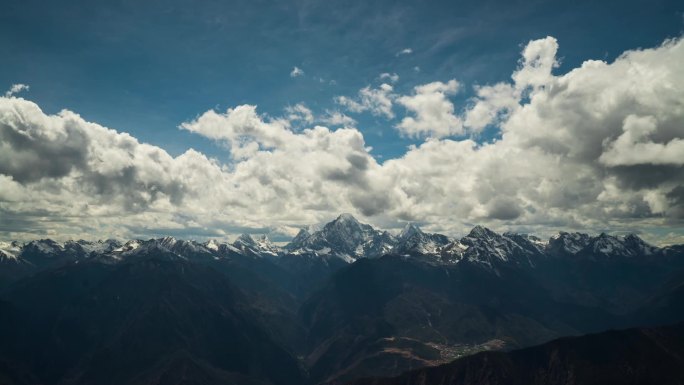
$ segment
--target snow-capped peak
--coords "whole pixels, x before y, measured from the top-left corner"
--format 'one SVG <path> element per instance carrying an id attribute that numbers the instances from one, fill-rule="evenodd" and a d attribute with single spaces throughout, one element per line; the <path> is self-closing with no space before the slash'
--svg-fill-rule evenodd
<path id="1" fill-rule="evenodd" d="M 219 244 L 216 240 L 212 239 L 204 243 L 204 247 L 205 247 L 210 250 L 217 251 L 219 250 Z"/>
<path id="2" fill-rule="evenodd" d="M 347 213 L 342 213 L 337 217 L 335 221 L 337 221 L 347 223 L 359 223 L 357 219 L 351 214 Z"/>
<path id="3" fill-rule="evenodd" d="M 176 238 L 169 236 L 168 236 L 156 240 L 157 244 L 169 250 L 175 246 L 177 242 L 178 242 Z"/>
<path id="4" fill-rule="evenodd" d="M 313 231 L 302 229 L 296 237 L 285 248 L 296 254 L 311 254 L 334 255 L 346 261 L 351 262 L 358 258 L 379 256 L 388 252 L 395 243 L 394 238 L 387 232 L 376 230 L 370 225 L 361 223 L 350 214 L 341 214 L 334 220 L 326 224 L 319 231 Z"/>
<path id="5" fill-rule="evenodd" d="M 310 237 L 312 233 L 309 229 L 305 228 L 302 228 L 297 234 L 290 242 L 289 244 L 285 246 L 286 249 L 293 250 L 301 247 L 305 243 L 306 239 Z"/>
<path id="6" fill-rule="evenodd" d="M 476 225 L 470 232 L 467 236 L 468 238 L 485 239 L 497 238 L 501 236 L 500 235 L 489 229 L 480 225 Z"/>
<path id="7" fill-rule="evenodd" d="M 256 243 L 262 246 L 273 246 L 272 242 L 270 240 L 266 234 L 263 234 L 260 236 L 254 241 L 258 242 Z"/>
<path id="8" fill-rule="evenodd" d="M 633 234 L 625 236 L 613 236 L 602 232 L 598 237 L 593 237 L 586 247 L 578 253 L 586 256 L 595 257 L 611 258 L 620 257 L 635 257 L 641 255 L 651 255 L 656 249 L 642 240 L 637 236 Z"/>
<path id="9" fill-rule="evenodd" d="M 11 242 L 0 242 L 0 260 L 4 258 L 11 259 L 17 259 L 22 250 L 22 245 L 15 241 Z"/>
<path id="10" fill-rule="evenodd" d="M 36 253 L 47 256 L 53 256 L 58 254 L 63 251 L 63 245 L 53 240 L 49 239 L 42 239 L 40 240 L 30 241 L 24 245 L 23 250 L 29 252 Z"/>
<path id="11" fill-rule="evenodd" d="M 627 247 L 638 252 L 640 252 L 645 255 L 650 255 L 654 253 L 657 249 L 657 248 L 649 244 L 635 234 L 629 234 L 623 238 L 623 241 Z"/>
<path id="12" fill-rule="evenodd" d="M 244 233 L 239 236 L 233 243 L 234 246 L 239 247 L 240 245 L 249 246 L 255 246 L 256 242 L 253 237 L 249 234 Z"/>
<path id="13" fill-rule="evenodd" d="M 576 233 L 560 232 L 556 235 L 552 236 L 549 240 L 547 248 L 548 250 L 557 255 L 574 255 L 588 245 L 592 238 L 587 234 L 575 232 Z"/>
<path id="14" fill-rule="evenodd" d="M 420 235 L 424 234 L 422 230 L 417 226 L 410 222 L 408 222 L 404 227 L 400 233 L 398 237 L 399 241 L 406 239 L 407 239 L 415 235 Z"/>
<path id="15" fill-rule="evenodd" d="M 237 238 L 233 244 L 233 246 L 239 250 L 246 251 L 253 256 L 276 256 L 280 254 L 281 250 L 271 242 L 265 234 L 261 235 L 256 239 L 249 234 L 242 234 Z"/>
<path id="16" fill-rule="evenodd" d="M 345 233 L 348 235 L 353 236 L 360 232 L 362 232 L 367 228 L 373 229 L 368 225 L 362 224 L 355 218 L 350 214 L 342 214 L 334 220 L 323 227 L 323 231 L 334 232 L 338 232 Z"/>
<path id="17" fill-rule="evenodd" d="M 447 254 L 442 253 L 442 249 L 452 241 L 449 238 L 440 234 L 425 233 L 417 226 L 412 223 L 407 223 L 399 235 L 395 246 L 391 252 L 400 255 L 418 257 L 429 260 L 442 260 L 442 256 Z M 447 252 L 451 260 L 453 256 L 451 252 Z"/>
<path id="18" fill-rule="evenodd" d="M 511 233 L 502 235 L 482 226 L 475 226 L 467 236 L 461 239 L 461 243 L 468 247 L 463 254 L 468 261 L 480 263 L 493 268 L 500 262 L 513 263 L 520 266 L 534 266 L 534 258 L 542 254 L 543 252 L 542 248 L 532 241 L 528 236 Z"/>
<path id="19" fill-rule="evenodd" d="M 260 251 L 260 252 L 275 255 L 279 254 L 281 251 L 277 246 L 272 243 L 265 233 L 256 239 L 256 243 Z"/>
<path id="20" fill-rule="evenodd" d="M 130 252 L 137 249 L 141 247 L 141 241 L 139 240 L 130 240 L 120 247 L 114 250 L 113 251 L 113 252 L 118 253 L 123 253 Z"/>

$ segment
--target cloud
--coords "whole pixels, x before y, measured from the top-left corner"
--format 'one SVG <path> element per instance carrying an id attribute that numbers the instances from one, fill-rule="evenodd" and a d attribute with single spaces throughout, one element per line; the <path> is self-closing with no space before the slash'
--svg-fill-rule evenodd
<path id="1" fill-rule="evenodd" d="M 300 68 L 296 66 L 295 66 L 290 73 L 290 77 L 299 77 L 304 75 L 304 71 Z"/>
<path id="2" fill-rule="evenodd" d="M 463 124 L 471 131 L 476 132 L 480 131 L 487 126 L 491 124 L 499 123 L 507 117 L 507 114 L 519 107 L 520 92 L 517 92 L 515 86 L 507 83 L 499 83 L 492 86 L 487 86 L 475 87 L 476 98 L 473 98 L 474 103 L 465 111 Z"/>
<path id="3" fill-rule="evenodd" d="M 684 167 L 681 154 L 684 89 L 684 44 L 681 39 L 669 40 L 656 48 L 627 51 L 612 62 L 589 60 L 563 74 L 555 74 L 558 45 L 553 37 L 528 42 L 508 82 L 477 86 L 473 97 L 460 113 L 447 98 L 461 88 L 455 80 L 416 86 L 410 95 L 397 96 L 389 84 L 363 90 L 357 97 L 340 103 L 351 111 L 369 111 L 384 117 L 392 113 L 393 102 L 401 104 L 412 115 L 401 120 L 398 128 L 407 135 L 427 137 L 401 155 L 377 163 L 362 135 L 342 113 L 326 111 L 327 124 L 346 127 L 334 130 L 321 126 L 292 131 L 290 121 L 310 122 L 305 104 L 294 105 L 286 118 L 271 118 L 252 105 L 241 105 L 222 111 L 209 110 L 181 126 L 182 130 L 214 140 L 224 145 L 231 155 L 222 162 L 191 149 L 175 158 L 161 148 L 140 142 L 132 136 L 89 122 L 69 110 L 47 115 L 34 103 L 17 97 L 0 97 L 0 232 L 6 239 L 57 234 L 63 238 L 126 237 L 141 233 L 159 233 L 156 229 L 190 229 L 192 234 L 230 233 L 235 229 L 255 228 L 294 229 L 298 226 L 327 220 L 340 212 L 352 212 L 391 227 L 406 219 L 429 224 L 426 229 L 461 235 L 473 223 L 546 235 L 560 229 L 643 231 L 653 239 L 665 233 L 668 239 L 680 239 L 684 213 Z M 479 143 L 470 138 L 446 138 L 475 131 L 491 124 L 499 130 L 496 141 Z"/>
<path id="4" fill-rule="evenodd" d="M 511 76 L 513 84 L 504 82 L 493 85 L 475 87 L 476 96 L 471 100 L 472 104 L 464 113 L 464 126 L 471 131 L 476 132 L 491 124 L 498 124 L 506 120 L 508 114 L 520 107 L 520 100 L 529 93 L 537 91 L 553 81 L 552 70 L 558 66 L 556 55 L 558 48 L 557 40 L 551 36 L 543 39 L 530 41 L 525 47 L 522 53 L 518 68 Z"/>
<path id="5" fill-rule="evenodd" d="M 487 204 L 487 217 L 494 219 L 505 220 L 512 220 L 517 218 L 524 213 L 519 206 L 519 203 L 514 199 L 507 197 L 500 196 L 493 199 Z"/>
<path id="6" fill-rule="evenodd" d="M 657 119 L 653 116 L 642 116 L 630 115 L 625 118 L 623 126 L 623 132 L 615 141 L 605 140 L 604 145 L 605 151 L 599 156 L 599 161 L 609 167 L 644 165 L 661 165 L 684 166 L 684 138 L 672 138 L 666 143 L 655 143 L 649 140 L 649 136 L 658 132 Z"/>
<path id="7" fill-rule="evenodd" d="M 290 121 L 301 121 L 305 123 L 310 124 L 314 122 L 314 116 L 311 110 L 302 103 L 299 103 L 293 106 L 289 106 L 284 109 L 287 114 L 287 119 Z"/>
<path id="8" fill-rule="evenodd" d="M 355 125 L 356 121 L 352 118 L 336 110 L 325 110 L 324 115 L 315 116 L 311 110 L 302 103 L 299 103 L 293 106 L 289 106 L 285 108 L 286 115 L 285 118 L 287 122 L 280 122 L 285 128 L 288 122 L 291 123 L 298 123 L 300 122 L 309 125 L 315 123 L 321 123 L 335 127 L 338 126 L 350 127 Z"/>
<path id="9" fill-rule="evenodd" d="M 255 106 L 244 105 L 229 109 L 223 113 L 210 110 L 182 126 L 186 130 L 224 143 L 234 160 L 225 165 L 192 149 L 174 158 L 161 148 L 139 142 L 133 137 L 84 120 L 74 112 L 63 111 L 56 115 L 45 114 L 35 103 L 17 98 L 0 98 L 0 126 L 3 162 L 0 174 L 0 210 L 8 213 L 0 218 L 0 231 L 9 237 L 16 237 L 23 231 L 42 235 L 47 227 L 54 229 L 60 237 L 81 238 L 120 236 L 127 237 L 140 233 L 137 229 L 145 228 L 148 233 L 160 233 L 154 229 L 192 228 L 192 234 L 199 234 L 201 229 L 218 229 L 270 227 L 291 227 L 293 223 L 316 223 L 339 210 L 354 211 L 350 202 L 358 197 L 357 190 L 366 189 L 372 193 L 374 187 L 367 174 L 379 166 L 370 155 L 360 131 L 346 128 L 332 131 L 324 127 L 316 127 L 295 133 L 283 121 L 268 119 L 258 114 Z"/>
<path id="10" fill-rule="evenodd" d="M 543 39 L 530 41 L 525 47 L 523 51 L 519 69 L 511 75 L 517 87 L 531 87 L 535 89 L 544 86 L 553 80 L 552 69 L 558 66 L 556 55 L 558 48 L 558 44 L 556 39 L 552 37 L 547 37 Z"/>
<path id="11" fill-rule="evenodd" d="M 26 117 L 40 113 L 36 105 L 29 105 L 25 108 L 14 111 L 4 111 L 0 128 L 0 173 L 11 176 L 15 180 L 21 182 L 30 182 L 39 180 L 43 178 L 58 178 L 68 175 L 73 168 L 83 168 L 87 162 L 88 150 L 91 139 L 76 127 L 68 123 L 71 117 L 67 112 L 61 113 L 59 119 L 44 118 L 29 126 L 25 126 Z"/>
<path id="12" fill-rule="evenodd" d="M 393 100 L 396 96 L 393 92 L 393 88 L 390 84 L 384 83 L 377 88 L 372 88 L 369 86 L 362 88 L 358 93 L 357 98 L 351 98 L 344 96 L 339 96 L 335 98 L 336 103 L 340 104 L 352 112 L 357 113 L 368 111 L 377 116 L 383 116 L 389 119 L 394 118 L 394 113 L 392 109 L 393 105 Z"/>
<path id="13" fill-rule="evenodd" d="M 25 91 L 27 91 L 31 88 L 27 85 L 23 84 L 13 84 L 8 91 L 7 90 L 4 96 L 8 98 L 20 92 Z"/>
<path id="14" fill-rule="evenodd" d="M 354 119 L 338 111 L 330 111 L 328 110 L 321 120 L 322 123 L 327 124 L 333 126 L 344 126 L 346 127 L 353 126 L 357 123 Z"/>
<path id="15" fill-rule="evenodd" d="M 556 76 L 551 73 L 557 66 L 556 54 L 558 46 L 554 38 L 548 37 L 527 43 L 518 68 L 512 75 L 513 82 L 480 87 L 465 114 L 465 127 L 476 130 L 492 123 L 501 127 L 502 139 L 493 145 L 501 149 L 516 148 L 529 154 L 539 153 L 538 161 L 550 165 L 538 185 L 549 190 L 536 205 L 543 201 L 548 207 L 576 207 L 568 212 L 585 221 L 664 216 L 671 222 L 682 219 L 681 202 L 671 199 L 672 193 L 681 186 L 684 179 L 682 138 L 684 134 L 681 123 L 684 118 L 682 99 L 684 76 L 675 64 L 684 59 L 683 40 L 669 40 L 655 48 L 625 52 L 612 63 L 590 60 L 563 75 Z M 555 172 L 560 172 L 565 181 L 549 179 Z M 592 208 L 593 213 L 580 207 Z"/>
<path id="16" fill-rule="evenodd" d="M 398 75 L 395 73 L 381 73 L 379 77 L 380 80 L 388 80 L 392 83 L 396 83 L 399 79 L 399 75 Z"/>
<path id="17" fill-rule="evenodd" d="M 428 136 L 433 137 L 442 137 L 463 134 L 463 126 L 460 118 L 454 114 L 454 104 L 447 99 L 447 95 L 453 95 L 459 90 L 459 83 L 453 79 L 446 83 L 435 82 L 415 87 L 412 95 L 399 97 L 396 101 L 416 116 L 406 117 L 396 126 L 402 134 L 412 137 Z"/>
<path id="18" fill-rule="evenodd" d="M 25 223 L 35 223 L 37 231 L 49 227 L 69 235 L 96 233 L 101 234 L 103 229 L 94 230 L 96 223 L 106 218 L 113 219 L 108 226 L 114 236 L 120 231 L 111 229 L 122 224 L 114 216 L 122 214 L 122 219 L 138 216 L 152 218 L 158 210 L 166 211 L 168 207 L 180 205 L 192 194 L 186 179 L 200 170 L 186 170 L 187 161 L 199 154 L 189 151 L 175 159 L 157 147 L 140 143 L 132 137 L 86 121 L 73 112 L 63 111 L 56 115 L 45 115 L 36 104 L 19 98 L 0 98 L 0 132 L 2 155 L 3 190 L 0 194 L 0 209 L 9 213 L 7 217 L 23 217 Z"/>
<path id="19" fill-rule="evenodd" d="M 413 52 L 414 51 L 410 48 L 405 48 L 396 53 L 396 56 L 400 56 L 412 54 Z"/>
<path id="20" fill-rule="evenodd" d="M 224 143 L 228 146 L 233 157 L 237 159 L 250 157 L 261 149 L 270 149 L 278 147 L 291 140 L 294 134 L 288 129 L 289 123 L 283 120 L 275 120 L 265 121 L 257 114 L 255 105 L 242 105 L 234 108 L 229 108 L 225 114 L 218 113 L 213 110 L 207 111 L 194 121 L 183 123 L 180 127 L 184 129 Z"/>

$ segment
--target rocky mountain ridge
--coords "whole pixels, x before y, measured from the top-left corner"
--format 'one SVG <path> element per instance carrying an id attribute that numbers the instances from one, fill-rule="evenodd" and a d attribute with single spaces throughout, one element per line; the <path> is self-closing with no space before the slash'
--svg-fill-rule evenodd
<path id="1" fill-rule="evenodd" d="M 74 259 L 97 258 L 106 261 L 113 262 L 152 251 L 158 251 L 184 258 L 203 256 L 219 258 L 223 255 L 237 253 L 256 258 L 278 258 L 286 255 L 297 256 L 334 258 L 350 263 L 362 258 L 376 258 L 387 254 L 418 258 L 434 264 L 454 264 L 465 260 L 491 268 L 501 263 L 534 266 L 534 259 L 542 257 L 571 257 L 597 260 L 609 258 L 631 258 L 637 256 L 652 256 L 677 246 L 659 248 L 647 243 L 636 235 L 614 236 L 604 233 L 594 236 L 582 233 L 561 232 L 546 241 L 532 235 L 512 233 L 499 234 L 485 227 L 476 226 L 462 239 L 453 239 L 441 234 L 424 232 L 414 224 L 410 223 L 397 235 L 361 223 L 349 214 L 343 214 L 318 230 L 302 229 L 284 248 L 273 244 L 265 234 L 255 239 L 251 234 L 243 234 L 231 243 L 222 243 L 215 240 L 199 242 L 168 237 L 144 240 L 139 239 L 122 242 L 114 239 L 94 241 L 77 240 L 60 243 L 49 239 L 44 239 L 21 243 L 16 241 L 0 242 L 0 263 L 31 264 L 40 263 L 40 259 Z"/>

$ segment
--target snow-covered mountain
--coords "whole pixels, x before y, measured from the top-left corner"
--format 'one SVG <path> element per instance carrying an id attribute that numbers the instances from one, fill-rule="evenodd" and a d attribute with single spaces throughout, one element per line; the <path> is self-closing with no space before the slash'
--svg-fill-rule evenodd
<path id="1" fill-rule="evenodd" d="M 653 246 L 648 244 L 636 235 L 632 234 L 625 236 L 612 236 L 602 232 L 600 235 L 591 239 L 584 248 L 576 253 L 578 256 L 597 259 L 633 258 L 641 256 L 649 256 L 654 254 L 658 250 Z"/>
<path id="2" fill-rule="evenodd" d="M 179 240 L 173 237 L 165 237 L 161 238 L 144 240 L 130 240 L 107 252 L 103 252 L 100 256 L 102 259 L 114 261 L 122 260 L 128 257 L 143 256 L 153 253 L 159 253 L 186 259 L 193 257 L 213 255 L 214 251 L 210 249 L 204 244 L 193 241 Z"/>
<path id="3" fill-rule="evenodd" d="M 5 261 L 17 262 L 18 257 L 22 250 L 22 245 L 18 242 L 14 241 L 12 242 L 0 242 L 0 262 Z"/>
<path id="4" fill-rule="evenodd" d="M 256 257 L 276 257 L 282 254 L 283 250 L 272 243 L 265 234 L 255 239 L 250 234 L 242 234 L 232 244 L 236 249 L 243 253 Z"/>
<path id="5" fill-rule="evenodd" d="M 450 243 L 450 239 L 444 235 L 425 233 L 419 227 L 409 222 L 404 228 L 397 238 L 397 242 L 392 251 L 393 253 L 400 254 L 439 254 L 442 247 Z"/>
<path id="6" fill-rule="evenodd" d="M 583 233 L 574 233 L 560 232 L 549 240 L 548 245 L 545 250 L 547 254 L 557 257 L 570 257 L 597 260 L 602 260 L 620 258 L 632 258 L 641 256 L 644 257 L 653 255 L 662 250 L 649 244 L 633 233 L 625 236 L 615 236 L 604 233 L 594 237 Z"/>
<path id="7" fill-rule="evenodd" d="M 89 241 L 82 240 L 72 241 L 68 241 L 63 244 L 63 248 L 65 252 L 83 253 L 81 254 L 86 255 L 104 253 L 108 253 L 121 246 L 119 241 L 112 239 L 107 240 Z"/>
<path id="8" fill-rule="evenodd" d="M 569 256 L 577 254 L 581 250 L 586 247 L 591 240 L 591 238 L 588 234 L 576 233 L 558 232 L 560 233 L 551 237 L 548 244 L 547 251 L 556 256 Z"/>
<path id="9" fill-rule="evenodd" d="M 540 258 L 581 258 L 587 260 L 613 260 L 623 258 L 635 258 L 663 253 L 667 254 L 669 249 L 660 249 L 645 242 L 636 235 L 614 236 L 603 233 L 597 236 L 580 233 L 561 232 L 545 241 L 531 235 L 511 233 L 500 234 L 481 226 L 476 226 L 464 237 L 459 240 L 451 239 L 443 235 L 423 232 L 418 226 L 409 222 L 397 236 L 360 222 L 350 214 L 343 214 L 320 228 L 310 227 L 303 229 L 283 248 L 276 246 L 264 235 L 256 238 L 248 234 L 241 235 L 232 243 L 223 243 L 213 240 L 201 243 L 168 237 L 145 240 L 132 240 L 121 242 L 116 240 L 90 241 L 79 240 L 61 243 L 48 239 L 36 240 L 25 243 L 13 242 L 0 242 L 0 263 L 23 263 L 38 267 L 55 265 L 81 259 L 90 259 L 108 263 L 117 263 L 128 258 L 157 254 L 183 259 L 204 258 L 213 259 L 243 257 L 268 259 L 277 262 L 284 257 L 290 260 L 286 264 L 293 266 L 292 258 L 298 259 L 320 260 L 326 265 L 336 259 L 349 264 L 360 258 L 377 258 L 387 254 L 417 259 L 434 264 L 456 264 L 464 261 L 493 269 L 502 264 L 514 266 L 533 267 Z"/>
<path id="10" fill-rule="evenodd" d="M 503 235 L 481 226 L 475 226 L 468 235 L 461 239 L 460 243 L 466 246 L 462 258 L 470 262 L 482 264 L 488 267 L 494 267 L 499 263 L 508 263 L 518 265 L 531 266 L 535 265 L 532 258 L 543 253 L 537 248 L 537 244 L 533 243 L 527 236 L 508 233 Z"/>
<path id="11" fill-rule="evenodd" d="M 318 231 L 302 230 L 297 235 L 285 248 L 292 254 L 302 254 L 333 255 L 351 263 L 359 258 L 380 256 L 390 251 L 397 241 L 389 232 L 377 230 L 369 225 L 361 223 L 350 214 L 342 214 Z"/>

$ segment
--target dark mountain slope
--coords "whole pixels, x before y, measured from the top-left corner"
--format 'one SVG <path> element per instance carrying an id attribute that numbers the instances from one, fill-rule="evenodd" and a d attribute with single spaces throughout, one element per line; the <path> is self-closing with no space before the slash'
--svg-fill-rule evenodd
<path id="1" fill-rule="evenodd" d="M 0 348 L 2 361 L 12 361 L 45 384 L 200 383 L 197 379 L 206 378 L 208 383 L 217 383 L 226 379 L 253 378 L 240 383 L 253 384 L 256 380 L 276 384 L 301 384 L 303 378 L 297 362 L 290 353 L 279 345 L 262 325 L 254 308 L 245 295 L 230 284 L 225 276 L 207 267 L 184 261 L 158 257 L 148 257 L 115 266 L 84 263 L 75 264 L 31 278 L 18 284 L 8 296 L 16 312 L 0 328 L 11 327 L 15 332 Z M 188 371 L 192 374 L 191 378 L 185 378 Z"/>
<path id="2" fill-rule="evenodd" d="M 627 314 L 635 311 L 649 301 L 651 296 L 660 290 L 662 285 L 672 279 L 674 274 L 684 268 L 684 253 L 662 251 L 655 253 L 630 256 L 608 256 L 585 249 L 576 255 L 568 256 L 551 254 L 544 258 L 537 259 L 531 273 L 558 301 L 602 307 L 616 314 Z"/>
<path id="3" fill-rule="evenodd" d="M 497 275 L 479 265 L 465 262 L 452 266 L 437 266 L 401 257 L 387 256 L 376 260 L 361 260 L 334 275 L 327 287 L 316 295 L 301 308 L 300 314 L 309 331 L 307 342 L 309 348 L 308 361 L 312 378 L 317 381 L 345 380 L 365 375 L 397 374 L 407 367 L 417 367 L 446 362 L 469 350 L 469 346 L 489 343 L 497 346 L 518 347 L 540 343 L 560 336 L 600 330 L 614 322 L 613 317 L 599 309 L 555 302 L 540 285 L 523 271 L 500 268 Z"/>
<path id="4" fill-rule="evenodd" d="M 445 365 L 411 371 L 394 378 L 363 379 L 350 382 L 349 385 L 525 385 L 617 385 L 684 384 L 684 323 L 672 326 L 653 329 L 632 329 L 558 339 L 542 345 L 510 352 L 485 352 L 462 358 Z"/>
<path id="5" fill-rule="evenodd" d="M 671 278 L 665 282 L 659 290 L 649 298 L 645 305 L 633 314 L 631 321 L 634 324 L 647 325 L 656 325 L 666 323 L 672 323 L 684 320 L 684 270 L 680 270 L 673 274 Z"/>

